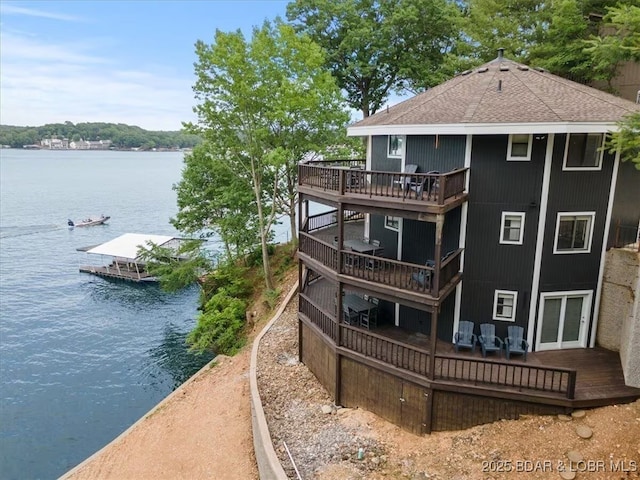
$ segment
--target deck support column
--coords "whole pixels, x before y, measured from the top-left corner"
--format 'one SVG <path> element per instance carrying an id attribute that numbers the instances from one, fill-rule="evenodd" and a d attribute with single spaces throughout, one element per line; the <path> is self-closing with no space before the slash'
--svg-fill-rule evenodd
<path id="1" fill-rule="evenodd" d="M 442 259 L 442 241 L 444 222 L 445 218 L 444 214 L 438 214 L 436 218 L 435 240 L 434 255 L 435 270 L 433 278 L 432 293 L 433 297 L 439 297 L 440 283 L 440 274 Z"/>
<path id="2" fill-rule="evenodd" d="M 342 342 L 341 341 L 342 334 L 341 321 L 343 314 L 342 298 L 343 296 L 343 286 L 342 282 L 338 282 L 336 296 L 336 313 L 337 311 L 336 325 L 337 329 L 335 343 L 336 341 L 336 347 L 340 347 Z M 336 348 L 335 367 L 335 372 L 334 405 L 340 405 L 341 391 L 341 356 Z"/>
<path id="3" fill-rule="evenodd" d="M 430 337 L 430 364 L 429 369 L 428 376 L 431 380 L 435 380 L 435 360 L 437 340 L 437 326 L 438 318 L 440 307 L 438 306 L 434 308 L 431 314 Z"/>

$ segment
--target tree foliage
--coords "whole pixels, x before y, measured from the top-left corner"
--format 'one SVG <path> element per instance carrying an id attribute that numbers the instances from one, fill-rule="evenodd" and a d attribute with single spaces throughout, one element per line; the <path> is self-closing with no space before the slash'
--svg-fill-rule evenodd
<path id="1" fill-rule="evenodd" d="M 221 155 L 208 142 L 204 142 L 185 156 L 181 180 L 173 186 L 177 194 L 178 214 L 170 221 L 179 231 L 203 237 L 220 236 L 227 261 L 237 258 L 252 250 L 259 242 L 259 226 L 254 195 L 250 187 L 250 178 L 247 172 L 233 167 L 233 159 Z"/>
<path id="2" fill-rule="evenodd" d="M 196 45 L 198 60 L 195 66 L 197 78 L 194 89 L 198 103 L 194 109 L 198 116 L 198 124 L 189 124 L 187 129 L 206 138 L 208 153 L 214 158 L 224 160 L 238 182 L 235 186 L 254 195 L 251 204 L 255 207 L 267 289 L 273 288 L 268 258 L 268 242 L 271 228 L 279 216 L 285 213 L 295 219 L 297 164 L 306 154 L 344 141 L 344 127 L 348 119 L 339 90 L 329 72 L 324 69 L 324 59 L 321 49 L 305 36 L 297 34 L 292 28 L 278 20 L 273 25 L 267 21 L 261 28 L 255 28 L 251 40 L 247 42 L 240 31 L 229 33 L 216 31 L 214 42 L 210 46 L 199 40 Z M 193 205 L 184 205 L 191 210 Z"/>
<path id="3" fill-rule="evenodd" d="M 31 145 L 39 143 L 43 139 L 57 138 L 72 141 L 84 140 L 88 141 L 111 140 L 111 146 L 116 149 L 124 149 L 139 148 L 143 149 L 160 148 L 191 148 L 201 142 L 199 136 L 177 131 L 148 131 L 136 126 L 131 126 L 124 124 L 102 123 L 82 123 L 74 124 L 68 121 L 64 123 L 47 124 L 39 127 L 29 127 L 0 125 L 0 144 L 10 146 L 14 148 L 21 148 L 25 145 Z"/>
<path id="4" fill-rule="evenodd" d="M 619 130 L 613 134 L 608 148 L 612 152 L 620 151 L 620 157 L 622 161 L 631 161 L 635 164 L 635 168 L 640 170 L 640 111 L 626 117 L 618 123 Z"/>
<path id="5" fill-rule="evenodd" d="M 346 94 L 349 105 L 362 113 L 365 118 L 380 109 L 394 91 L 401 91 L 406 88 L 416 91 L 439 84 L 449 72 L 444 72 L 446 54 L 453 48 L 457 35 L 458 21 L 458 10 L 454 3 L 446 0 L 296 0 L 287 5 L 287 16 L 299 31 L 306 33 L 327 52 L 327 65 Z"/>

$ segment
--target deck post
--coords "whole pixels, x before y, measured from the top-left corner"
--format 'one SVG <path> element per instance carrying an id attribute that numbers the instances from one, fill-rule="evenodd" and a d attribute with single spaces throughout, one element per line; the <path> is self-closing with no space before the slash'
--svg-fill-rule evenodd
<path id="1" fill-rule="evenodd" d="M 432 296 L 439 297 L 441 268 L 442 258 L 442 240 L 444 221 L 444 214 L 438 214 L 436 219 L 435 240 L 434 255 L 435 269 L 433 279 L 433 285 L 431 285 L 432 292 Z"/>
<path id="2" fill-rule="evenodd" d="M 430 335 L 430 365 L 429 369 L 428 376 L 431 380 L 435 380 L 435 360 L 437 340 L 437 328 L 438 316 L 440 308 L 439 305 L 433 309 L 431 316 Z"/>

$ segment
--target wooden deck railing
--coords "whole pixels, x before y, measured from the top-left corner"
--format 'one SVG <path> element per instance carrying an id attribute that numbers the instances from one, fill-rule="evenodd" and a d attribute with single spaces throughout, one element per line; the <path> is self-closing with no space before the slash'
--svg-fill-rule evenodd
<path id="1" fill-rule="evenodd" d="M 331 211 L 309 216 L 302 230 L 308 233 L 337 225 L 337 210 L 333 210 Z M 364 219 L 364 213 L 347 210 L 343 210 L 343 221 L 355 221 Z"/>
<path id="2" fill-rule="evenodd" d="M 373 333 L 373 332 L 344 324 L 340 324 L 340 346 L 374 359 L 376 359 L 401 369 L 409 371 L 429 378 L 429 353 L 425 351 L 399 341 Z"/>
<path id="3" fill-rule="evenodd" d="M 359 253 L 349 250 L 340 250 L 335 246 L 304 232 L 300 232 L 299 250 L 327 267 L 337 271 L 338 265 L 337 258 L 338 252 L 342 257 L 342 268 L 339 273 L 357 278 L 375 282 L 392 287 L 438 296 L 433 281 L 435 274 L 435 267 L 410 263 L 382 257 Z M 440 281 L 441 288 L 448 284 L 459 272 L 462 249 L 458 249 L 444 260 L 441 266 Z"/>
<path id="4" fill-rule="evenodd" d="M 320 165 L 315 164 L 299 164 L 298 169 L 298 183 L 326 191 L 331 191 L 341 195 L 357 194 L 372 197 L 396 198 L 402 200 L 412 199 L 439 205 L 443 205 L 448 199 L 457 197 L 464 193 L 467 169 L 464 168 L 441 174 L 427 173 L 406 173 L 377 171 L 324 163 Z"/>
<path id="5" fill-rule="evenodd" d="M 299 310 L 335 344 L 346 349 L 433 380 L 439 380 L 467 385 L 514 389 L 520 392 L 555 394 L 564 396 L 569 399 L 575 399 L 576 370 L 556 367 L 546 367 L 506 361 L 436 354 L 435 369 L 433 377 L 429 371 L 429 362 L 430 354 L 428 350 L 387 337 L 368 330 L 344 324 L 338 324 L 335 318 L 335 313 L 328 312 L 303 293 L 299 294 Z"/>
<path id="6" fill-rule="evenodd" d="M 337 271 L 338 267 L 337 258 L 338 252 L 337 248 L 330 244 L 303 232 L 299 232 L 299 251 L 310 256 L 311 257 L 331 269 Z"/>
<path id="7" fill-rule="evenodd" d="M 443 205 L 448 199 L 458 197 L 464 193 L 466 180 L 467 169 L 458 169 L 444 174 L 418 173 L 411 174 L 395 172 L 373 171 L 333 164 L 314 162 L 311 164 L 300 164 L 298 174 L 299 185 L 304 185 L 342 195 L 356 194 L 374 197 L 394 198 L 403 201 L 410 199 L 427 202 L 432 204 Z"/>
<path id="8" fill-rule="evenodd" d="M 335 319 L 335 313 L 331 314 L 315 303 L 307 296 L 300 292 L 299 297 L 299 312 L 303 313 L 309 320 L 321 330 L 323 334 L 330 338 L 335 344 L 337 340 L 338 325 Z"/>
<path id="9" fill-rule="evenodd" d="M 576 370 L 572 369 L 545 367 L 474 358 L 465 358 L 436 354 L 435 374 L 434 379 L 461 382 L 470 382 L 476 385 L 480 384 L 490 386 L 501 386 L 537 392 L 553 393 L 565 395 L 569 399 L 575 398 Z"/>

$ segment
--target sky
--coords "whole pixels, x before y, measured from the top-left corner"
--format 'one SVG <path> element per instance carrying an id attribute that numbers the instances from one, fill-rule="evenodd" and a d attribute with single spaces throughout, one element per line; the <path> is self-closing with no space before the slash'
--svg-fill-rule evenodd
<path id="1" fill-rule="evenodd" d="M 101 0 L 50 1 L 0 0 L 0 123 L 5 125 L 38 126 L 48 123 L 78 122 L 103 122 L 136 125 L 148 130 L 180 130 L 183 121 L 196 121 L 193 107 L 196 103 L 192 89 L 195 79 L 193 66 L 197 59 L 194 46 L 197 40 L 212 43 L 216 29 L 227 32 L 240 30 L 250 39 L 252 28 L 279 16 L 286 19 L 286 0 Z"/>

